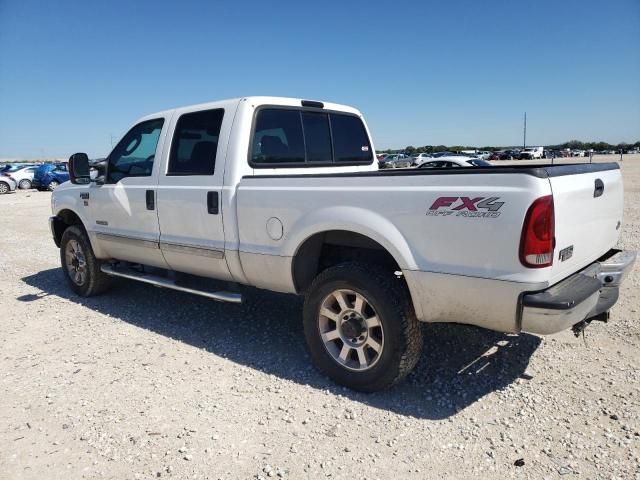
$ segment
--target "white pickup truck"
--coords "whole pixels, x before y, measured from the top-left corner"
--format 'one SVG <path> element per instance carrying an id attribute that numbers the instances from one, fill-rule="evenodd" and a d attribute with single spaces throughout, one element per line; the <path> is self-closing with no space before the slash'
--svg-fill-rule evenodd
<path id="1" fill-rule="evenodd" d="M 519 158 L 522 160 L 540 159 L 544 158 L 544 147 L 528 147 L 521 151 Z"/>
<path id="2" fill-rule="evenodd" d="M 453 322 L 471 324 L 503 332 L 549 334 L 573 327 L 578 331 L 594 319 L 605 320 L 617 298 L 619 286 L 635 259 L 635 252 L 614 250 L 621 229 L 624 186 L 616 163 L 435 169 L 378 170 L 374 149 L 363 117 L 354 107 L 289 98 L 249 97 L 168 110 L 139 119 L 103 162 L 90 171 L 87 154 L 73 154 L 69 163 L 71 180 L 53 192 L 50 225 L 68 284 L 78 295 L 89 296 L 105 291 L 111 277 L 122 277 L 231 302 L 242 302 L 241 293 L 206 289 L 202 277 L 305 296 L 303 319 L 306 340 L 315 363 L 335 381 L 368 392 L 384 388 L 404 377 L 418 361 L 422 344 L 420 322 Z"/>

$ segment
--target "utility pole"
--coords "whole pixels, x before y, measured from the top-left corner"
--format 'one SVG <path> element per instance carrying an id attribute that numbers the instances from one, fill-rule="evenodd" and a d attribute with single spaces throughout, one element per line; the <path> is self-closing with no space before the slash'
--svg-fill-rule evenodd
<path id="1" fill-rule="evenodd" d="M 527 125 L 526 127 L 527 119 L 527 115 L 525 111 L 524 114 L 524 128 L 523 147 L 523 151 L 526 147 L 526 131 Z"/>

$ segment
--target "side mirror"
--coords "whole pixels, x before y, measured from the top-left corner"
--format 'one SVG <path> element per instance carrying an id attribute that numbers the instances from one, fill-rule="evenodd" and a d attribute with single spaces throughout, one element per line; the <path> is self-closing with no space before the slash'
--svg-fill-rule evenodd
<path id="1" fill-rule="evenodd" d="M 76 153 L 70 157 L 68 165 L 70 181 L 73 184 L 88 184 L 92 180 L 90 179 L 89 160 L 86 153 Z"/>
<path id="2" fill-rule="evenodd" d="M 107 159 L 98 159 L 90 162 L 89 166 L 90 168 L 90 175 L 91 181 L 94 181 L 98 185 L 102 185 L 105 183 L 108 161 Z"/>

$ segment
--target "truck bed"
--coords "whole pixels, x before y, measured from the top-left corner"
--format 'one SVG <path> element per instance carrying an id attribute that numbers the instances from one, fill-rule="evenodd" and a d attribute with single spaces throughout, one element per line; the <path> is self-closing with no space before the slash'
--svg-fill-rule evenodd
<path id="1" fill-rule="evenodd" d="M 367 172 L 244 176 L 238 186 L 237 197 L 239 253 L 247 279 L 258 287 L 277 282 L 281 291 L 295 291 L 295 286 L 287 284 L 292 259 L 306 239 L 321 231 L 345 231 L 359 233 L 375 241 L 395 258 L 410 285 L 421 319 L 428 321 L 459 321 L 504 331 L 517 331 L 515 316 L 519 293 L 544 290 L 593 262 L 615 245 L 619 231 L 615 228 L 622 216 L 622 183 L 617 163 L 520 165 L 450 169 L 398 169 Z M 519 250 L 525 215 L 535 200 L 552 194 L 556 203 L 556 246 L 553 267 L 529 268 L 520 263 Z M 601 177 L 606 185 L 603 198 L 593 198 L 594 180 Z M 269 222 L 282 224 L 282 238 L 275 239 L 269 236 Z M 559 260 L 558 252 L 572 252 Z M 265 280 L 264 271 L 274 272 Z M 482 202 L 494 208 L 480 207 Z M 287 272 L 280 279 L 277 272 Z"/>
<path id="2" fill-rule="evenodd" d="M 463 168 L 431 168 L 383 169 L 375 171 L 339 173 L 325 173 L 283 174 L 260 174 L 242 177 L 243 179 L 254 178 L 271 178 L 275 177 L 298 178 L 305 178 L 314 177 L 318 178 L 335 177 L 346 177 L 409 176 L 440 175 L 445 174 L 449 175 L 464 174 L 525 174 L 541 178 L 546 178 L 619 169 L 618 163 L 613 162 L 605 163 L 551 164 L 536 164 L 483 167 Z"/>

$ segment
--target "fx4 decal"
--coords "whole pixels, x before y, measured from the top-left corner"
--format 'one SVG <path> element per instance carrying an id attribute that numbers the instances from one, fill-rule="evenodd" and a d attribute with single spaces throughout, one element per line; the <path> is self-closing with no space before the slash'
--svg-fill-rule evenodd
<path id="1" fill-rule="evenodd" d="M 465 217 L 488 218 L 497 218 L 500 214 L 499 210 L 506 203 L 498 201 L 501 197 L 438 197 L 425 214 L 429 216 L 450 216 L 452 215 Z"/>

